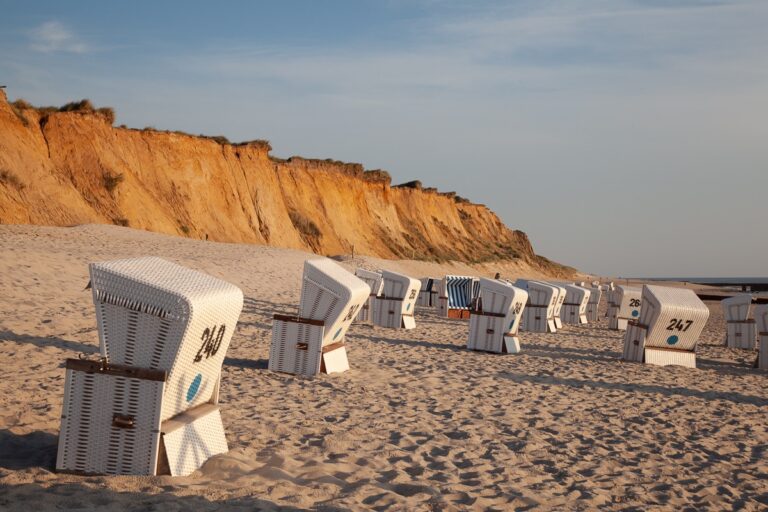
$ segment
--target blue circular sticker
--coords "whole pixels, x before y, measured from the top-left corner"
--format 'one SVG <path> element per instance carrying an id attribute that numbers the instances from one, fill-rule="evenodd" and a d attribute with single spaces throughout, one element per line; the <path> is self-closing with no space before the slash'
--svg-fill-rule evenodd
<path id="1" fill-rule="evenodd" d="M 667 339 L 667 343 L 670 345 L 672 345 L 676 344 L 679 340 L 678 336 L 676 335 L 672 335 Z"/>
<path id="2" fill-rule="evenodd" d="M 194 379 L 187 391 L 186 399 L 189 403 L 195 397 L 199 390 L 202 379 L 202 375 L 198 374 Z"/>
<path id="3" fill-rule="evenodd" d="M 635 317 L 639 316 L 639 311 L 637 310 L 633 310 L 632 312 L 632 316 Z"/>
<path id="4" fill-rule="evenodd" d="M 408 311 L 410 310 L 411 304 L 409 303 L 408 302 L 406 310 Z"/>
<path id="5" fill-rule="evenodd" d="M 342 327 L 341 329 L 340 327 L 334 335 L 333 339 L 335 340 L 339 335 L 342 331 Z"/>

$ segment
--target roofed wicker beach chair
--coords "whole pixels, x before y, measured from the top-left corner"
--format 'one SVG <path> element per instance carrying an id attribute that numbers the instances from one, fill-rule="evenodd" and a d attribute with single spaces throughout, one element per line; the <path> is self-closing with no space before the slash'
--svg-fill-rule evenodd
<path id="1" fill-rule="evenodd" d="M 298 316 L 274 314 L 269 361 L 269 370 L 299 375 L 312 376 L 321 373 L 339 373 L 349 369 L 344 340 L 345 335 L 352 322 L 369 297 L 371 290 L 366 283 L 331 260 L 325 258 L 304 261 L 301 295 Z"/>
<path id="2" fill-rule="evenodd" d="M 371 271 L 360 268 L 357 268 L 354 275 L 369 285 L 370 291 L 369 297 L 360 309 L 360 310 L 355 321 L 368 322 L 373 318 L 371 313 L 373 305 L 373 300 L 383 292 L 383 278 L 380 272 Z"/>
<path id="3" fill-rule="evenodd" d="M 709 316 L 709 309 L 692 290 L 652 285 L 645 285 L 642 290 L 642 306 L 639 317 L 629 320 L 624 339 L 624 360 L 664 366 L 669 365 L 678 365 L 692 368 L 696 367 L 695 349 Z"/>
<path id="4" fill-rule="evenodd" d="M 519 324 L 528 296 L 528 292 L 503 281 L 481 278 L 478 305 L 478 309 L 473 311 L 471 315 L 468 342 L 468 349 L 501 353 L 517 353 L 521 350 L 517 336 Z"/>
<path id="5" fill-rule="evenodd" d="M 584 287 L 576 285 L 569 285 L 567 284 L 562 286 L 566 290 L 565 299 L 561 311 L 561 318 L 563 323 L 568 324 L 583 325 L 588 323 L 587 316 L 587 305 L 590 299 L 591 291 Z"/>
<path id="6" fill-rule="evenodd" d="M 731 348 L 746 349 L 752 350 L 755 348 L 756 330 L 755 319 L 749 318 L 752 305 L 752 294 L 738 294 L 734 296 L 721 301 L 721 305 L 726 323 L 726 337 L 723 343 Z"/>
<path id="7" fill-rule="evenodd" d="M 464 276 L 446 275 L 440 282 L 438 302 L 439 314 L 444 317 L 455 319 L 469 319 L 473 300 L 476 296 L 476 287 L 479 282 L 477 278 L 469 276 Z"/>
<path id="8" fill-rule="evenodd" d="M 524 309 L 520 329 L 529 332 L 556 332 L 556 328 L 554 320 L 555 303 L 558 291 L 553 285 L 539 281 L 518 279 L 514 284 L 517 287 L 524 289 L 528 292 L 528 300 Z"/>
<path id="9" fill-rule="evenodd" d="M 553 317 L 556 329 L 561 329 L 563 324 L 561 318 L 561 313 L 563 305 L 565 301 L 566 295 L 566 291 L 565 287 L 559 284 L 551 283 L 547 283 L 556 288 L 556 301 L 554 307 L 553 313 Z"/>
<path id="10" fill-rule="evenodd" d="M 420 287 L 420 281 L 402 274 L 388 271 L 382 271 L 384 282 L 383 293 L 373 301 L 373 324 L 382 327 L 411 329 L 415 327 L 414 310 Z"/>
<path id="11" fill-rule="evenodd" d="M 760 304 L 755 306 L 754 313 L 758 334 L 758 340 L 759 352 L 755 366 L 764 370 L 768 370 L 768 304 Z"/>
<path id="12" fill-rule="evenodd" d="M 597 322 L 599 318 L 598 311 L 601 298 L 602 294 L 602 289 L 599 287 L 591 287 L 590 290 L 590 295 L 589 300 L 587 304 L 587 309 L 586 314 L 588 322 Z"/>
<path id="13" fill-rule="evenodd" d="M 618 291 L 612 282 L 600 286 L 606 294 L 606 299 L 607 305 L 606 312 L 604 316 L 608 318 L 615 316 L 617 306 L 617 295 Z"/>
<path id="14" fill-rule="evenodd" d="M 67 359 L 63 409 L 56 465 L 57 470 L 82 473 L 124 475 L 188 475 L 197 469 L 210 457 L 228 450 L 218 404 L 218 398 L 222 364 L 243 305 L 243 295 L 240 289 L 227 282 L 155 257 L 144 257 L 91 264 L 89 268 L 99 336 L 101 361 Z"/>
<path id="15" fill-rule="evenodd" d="M 428 307 L 433 307 L 437 306 L 437 300 L 439 283 L 440 279 L 438 278 L 432 278 L 426 277 L 421 279 L 421 285 L 416 304 L 417 306 Z"/>
<path id="16" fill-rule="evenodd" d="M 618 285 L 614 293 L 614 302 L 611 314 L 609 318 L 609 329 L 616 330 L 626 330 L 628 320 L 638 318 L 640 314 L 642 299 L 642 288 Z"/>

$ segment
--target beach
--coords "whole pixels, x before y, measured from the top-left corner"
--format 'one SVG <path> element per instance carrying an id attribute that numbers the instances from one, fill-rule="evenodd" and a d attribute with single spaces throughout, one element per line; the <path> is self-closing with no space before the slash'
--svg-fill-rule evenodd
<path id="1" fill-rule="evenodd" d="M 707 302 L 711 314 L 697 350 L 697 369 L 653 366 L 621 362 L 623 332 L 608 330 L 604 317 L 595 325 L 566 327 L 556 334 L 520 332 L 521 353 L 513 356 L 466 351 L 468 322 L 439 318 L 434 309 L 418 308 L 415 330 L 389 330 L 355 322 L 346 337 L 350 372 L 306 378 L 267 371 L 272 315 L 297 311 L 302 265 L 311 253 L 258 245 L 205 242 L 111 226 L 84 225 L 70 228 L 0 225 L 0 423 L 0 508 L 7 510 L 107 509 L 138 510 L 214 510 L 224 506 L 233 510 L 671 510 L 764 510 L 768 505 L 768 390 L 765 373 L 751 368 L 757 352 L 724 348 L 724 321 L 718 302 Z M 213 458 L 189 477 L 74 476 L 53 471 L 64 388 L 64 359 L 98 353 L 98 337 L 91 293 L 87 288 L 89 262 L 145 255 L 159 256 L 232 282 L 243 290 L 246 302 L 223 367 L 220 404 L 230 452 Z M 511 263 L 474 265 L 358 258 L 339 258 L 343 267 L 385 268 L 419 277 L 450 273 L 506 277 L 537 277 L 533 269 Z"/>

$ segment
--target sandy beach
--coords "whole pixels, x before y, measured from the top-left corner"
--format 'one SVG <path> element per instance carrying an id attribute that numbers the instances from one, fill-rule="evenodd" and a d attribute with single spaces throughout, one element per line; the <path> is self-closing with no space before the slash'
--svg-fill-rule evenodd
<path id="1" fill-rule="evenodd" d="M 498 355 L 466 351 L 467 322 L 439 318 L 433 309 L 417 309 L 416 330 L 400 331 L 354 324 L 347 337 L 350 372 L 307 378 L 268 372 L 267 365 L 272 314 L 297 310 L 302 263 L 310 253 L 264 246 L 204 242 L 109 226 L 88 225 L 69 228 L 0 225 L 0 510 L 214 510 L 224 506 L 232 510 L 761 510 L 768 508 L 768 374 L 751 368 L 757 353 L 723 347 L 724 325 L 719 303 L 707 303 L 712 313 L 698 349 L 698 368 L 658 367 L 620 362 L 622 333 L 608 330 L 606 320 L 590 326 L 568 326 L 556 334 L 521 333 L 520 355 Z M 88 262 L 152 254 L 233 282 L 243 290 L 246 303 L 222 370 L 221 408 L 231 452 L 215 457 L 190 477 L 84 477 L 53 472 L 63 394 L 64 358 L 98 352 L 96 323 L 88 280 Z M 358 265 L 402 271 L 416 277 L 449 273 L 492 275 L 499 270 L 507 279 L 530 274 L 530 269 L 509 266 L 448 264 L 358 258 L 340 262 L 349 270 Z"/>

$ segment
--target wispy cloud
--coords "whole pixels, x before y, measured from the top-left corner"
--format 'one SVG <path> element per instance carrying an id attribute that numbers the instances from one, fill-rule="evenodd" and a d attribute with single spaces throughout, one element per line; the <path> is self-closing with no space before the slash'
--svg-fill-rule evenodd
<path id="1" fill-rule="evenodd" d="M 58 21 L 49 21 L 33 29 L 28 33 L 31 41 L 30 48 L 35 51 L 46 53 L 60 52 L 81 54 L 86 53 L 89 49 L 86 43 L 82 41 L 79 37 L 68 28 Z"/>

